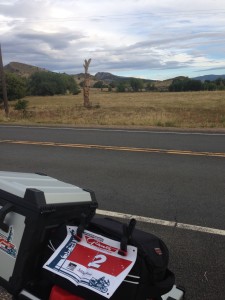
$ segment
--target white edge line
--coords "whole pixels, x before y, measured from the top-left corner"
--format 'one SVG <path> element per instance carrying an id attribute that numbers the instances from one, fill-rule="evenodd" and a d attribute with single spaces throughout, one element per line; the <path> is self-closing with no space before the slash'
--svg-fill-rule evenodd
<path id="1" fill-rule="evenodd" d="M 35 300 L 41 300 L 41 299 L 36 297 L 27 291 L 26 290 L 22 290 L 22 292 L 18 295 L 22 295 L 29 298 L 26 299 Z"/>
<path id="2" fill-rule="evenodd" d="M 176 224 L 176 222 L 163 220 L 151 218 L 140 216 L 135 215 L 127 214 L 116 212 L 102 210 L 98 210 L 97 208 L 96 212 L 97 214 L 107 216 L 120 218 L 125 219 L 135 218 L 136 220 L 141 222 L 154 224 L 166 226 L 170 227 L 174 227 Z"/>
<path id="3" fill-rule="evenodd" d="M 211 234 L 225 236 L 225 230 L 224 230 L 213 228 L 198 226 L 189 224 L 177 223 L 177 227 L 181 229 L 191 230 L 193 231 L 197 231 L 199 232 Z"/>
<path id="4" fill-rule="evenodd" d="M 135 282 L 127 280 L 124 280 L 124 282 L 131 283 L 132 284 L 139 285 L 140 283 L 139 282 Z"/>
<path id="5" fill-rule="evenodd" d="M 176 223 L 178 222 L 164 220 L 151 218 L 135 215 L 121 213 L 97 209 L 96 212 L 99 215 L 114 217 L 125 219 L 129 219 L 133 218 L 141 222 L 148 223 L 165 226 L 170 227 L 175 227 L 181 229 L 188 230 L 205 233 L 223 236 L 225 236 L 225 230 L 218 229 L 214 228 L 204 227 L 195 225 L 180 223 Z"/>

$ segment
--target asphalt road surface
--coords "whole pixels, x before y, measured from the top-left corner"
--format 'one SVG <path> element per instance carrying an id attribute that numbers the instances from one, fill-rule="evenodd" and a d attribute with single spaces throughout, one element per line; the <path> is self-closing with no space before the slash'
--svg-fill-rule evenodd
<path id="1" fill-rule="evenodd" d="M 155 234 L 164 240 L 170 251 L 170 269 L 175 272 L 177 284 L 185 287 L 187 300 L 225 300 L 225 162 L 225 132 L 174 132 L 166 131 L 72 128 L 19 127 L 1 125 L 0 130 L 1 170 L 6 171 L 29 172 L 42 172 L 63 181 L 94 190 L 99 204 L 99 214 L 108 214 L 121 219 L 127 219 L 131 215 L 135 215 L 138 221 L 138 226 L 144 230 Z"/>

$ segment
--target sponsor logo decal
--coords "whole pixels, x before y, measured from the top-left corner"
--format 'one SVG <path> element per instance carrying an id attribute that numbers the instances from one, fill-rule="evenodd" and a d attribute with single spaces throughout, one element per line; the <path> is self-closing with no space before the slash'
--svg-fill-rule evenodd
<path id="1" fill-rule="evenodd" d="M 11 225 L 9 229 L 9 232 L 5 234 L 1 231 L 0 234 L 0 251 L 2 251 L 14 258 L 18 257 L 17 256 L 17 251 L 16 246 L 12 243 L 14 232 L 14 231 Z"/>
<path id="2" fill-rule="evenodd" d="M 163 255 L 162 250 L 159 248 L 154 248 L 156 254 L 159 255 Z"/>
<path id="3" fill-rule="evenodd" d="M 117 252 L 118 250 L 118 248 L 113 247 L 107 244 L 101 242 L 93 238 L 85 236 L 86 240 L 86 242 L 90 245 L 94 246 L 100 249 L 111 252 Z"/>

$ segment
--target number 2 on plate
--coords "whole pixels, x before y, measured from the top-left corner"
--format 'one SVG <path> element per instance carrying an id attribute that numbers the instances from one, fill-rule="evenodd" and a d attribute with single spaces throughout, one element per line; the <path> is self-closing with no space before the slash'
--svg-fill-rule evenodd
<path id="1" fill-rule="evenodd" d="M 93 261 L 88 264 L 88 267 L 99 268 L 101 265 L 102 264 L 107 260 L 107 257 L 104 255 L 100 254 L 95 256 Z"/>

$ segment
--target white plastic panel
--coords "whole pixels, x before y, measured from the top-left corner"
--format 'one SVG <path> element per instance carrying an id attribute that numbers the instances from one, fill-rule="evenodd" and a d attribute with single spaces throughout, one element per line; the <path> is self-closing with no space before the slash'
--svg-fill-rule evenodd
<path id="1" fill-rule="evenodd" d="M 23 198 L 25 194 L 27 188 L 34 188 L 44 192 L 46 201 L 46 204 L 74 203 L 79 202 L 91 202 L 91 197 L 90 193 L 85 191 L 77 186 L 60 181 L 54 178 L 48 176 L 44 176 L 32 173 L 6 172 L 0 170 L 0 189 L 17 196 Z"/>
<path id="2" fill-rule="evenodd" d="M 23 235 L 25 227 L 25 217 L 19 214 L 12 212 L 8 214 L 7 215 L 4 221 L 4 222 L 10 226 L 11 233 L 10 235 L 10 231 L 6 233 L 0 229 L 0 277 L 5 279 L 7 282 L 13 274 L 13 273 L 20 245 Z M 15 250 L 14 251 L 14 256 L 13 253 L 9 251 L 11 249 Z M 2 207 L 1 205 L 0 208 Z"/>

